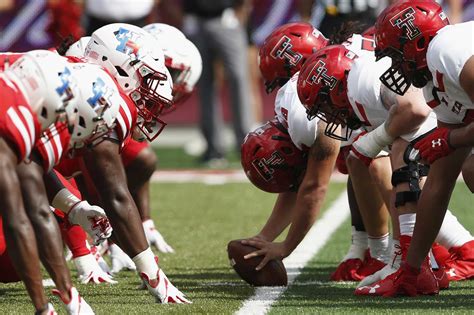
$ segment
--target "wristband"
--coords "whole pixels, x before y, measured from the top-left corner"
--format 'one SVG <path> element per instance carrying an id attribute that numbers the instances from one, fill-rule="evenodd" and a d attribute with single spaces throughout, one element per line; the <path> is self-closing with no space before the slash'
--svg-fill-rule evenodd
<path id="1" fill-rule="evenodd" d="M 52 205 L 53 207 L 58 209 L 65 213 L 69 213 L 69 212 L 73 206 L 82 201 L 78 198 L 67 189 L 66 188 L 62 188 L 55 196 L 52 201 Z"/>

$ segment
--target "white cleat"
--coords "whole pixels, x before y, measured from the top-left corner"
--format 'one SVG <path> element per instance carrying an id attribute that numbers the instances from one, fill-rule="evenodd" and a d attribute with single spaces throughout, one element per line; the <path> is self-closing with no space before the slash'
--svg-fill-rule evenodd
<path id="1" fill-rule="evenodd" d="M 193 303 L 190 300 L 186 299 L 184 294 L 177 289 L 169 280 L 161 269 L 159 269 L 156 279 L 150 279 L 148 275 L 144 273 L 140 274 L 141 278 L 143 279 L 149 292 L 153 295 L 158 303 L 166 304 L 170 303 L 177 304 L 189 304 Z"/>
<path id="2" fill-rule="evenodd" d="M 386 278 L 386 277 L 395 272 L 398 270 L 398 266 L 396 269 L 392 264 L 387 264 L 387 265 L 373 274 L 366 277 L 362 280 L 361 280 L 357 286 L 357 288 L 363 287 L 366 286 L 370 286 L 375 283 Z"/>
<path id="3" fill-rule="evenodd" d="M 143 226 L 145 234 L 146 237 L 149 245 L 152 246 L 156 247 L 160 252 L 165 253 L 173 253 L 175 252 L 173 248 L 166 242 L 161 234 L 155 227 L 154 223 L 152 219 L 150 219 L 143 222 Z"/>
<path id="4" fill-rule="evenodd" d="M 117 283 L 108 273 L 104 272 L 92 254 L 88 254 L 74 259 L 73 260 L 78 272 L 78 276 L 81 283 L 84 284 L 92 283 L 96 284 L 105 283 L 109 283 L 113 284 Z"/>
<path id="5" fill-rule="evenodd" d="M 52 315 L 58 315 L 53 306 L 51 303 L 48 303 L 46 309 L 40 313 L 40 311 L 38 311 L 34 314 Z"/>
<path id="6" fill-rule="evenodd" d="M 115 244 L 111 244 L 109 248 L 111 261 L 112 263 L 112 268 L 111 270 L 112 274 L 118 273 L 120 271 L 124 269 L 131 270 L 136 270 L 136 268 L 135 264 L 132 260 L 119 246 Z"/>
<path id="7" fill-rule="evenodd" d="M 70 288 L 70 299 L 63 296 L 65 295 L 58 290 L 54 289 L 53 294 L 57 295 L 61 300 L 64 304 L 67 312 L 70 315 L 94 314 L 94 312 L 90 306 L 87 303 L 80 295 L 75 287 Z"/>

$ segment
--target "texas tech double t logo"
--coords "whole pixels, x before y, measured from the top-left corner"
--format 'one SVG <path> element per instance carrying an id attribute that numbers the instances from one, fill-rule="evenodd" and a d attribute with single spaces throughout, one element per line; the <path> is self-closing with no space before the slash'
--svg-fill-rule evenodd
<path id="1" fill-rule="evenodd" d="M 319 60 L 318 61 L 313 67 L 309 73 L 308 77 L 306 78 L 306 82 L 311 85 L 316 84 L 320 84 L 321 80 L 325 83 L 323 84 L 329 86 L 331 90 L 335 87 L 338 81 L 335 77 L 327 75 L 327 70 L 325 61 Z"/>
<path id="2" fill-rule="evenodd" d="M 415 11 L 412 7 L 408 7 L 390 19 L 391 26 L 397 27 L 401 29 L 404 29 L 409 40 L 413 40 L 415 38 L 421 35 L 420 30 L 416 27 L 414 23 L 415 17 Z"/>
<path id="3" fill-rule="evenodd" d="M 295 52 L 291 49 L 294 46 L 291 44 L 291 40 L 288 36 L 283 36 L 278 42 L 277 44 L 272 50 L 270 54 L 273 58 L 278 59 L 285 59 L 289 61 L 289 62 L 292 66 L 296 66 L 302 59 L 302 54 Z"/>
<path id="4" fill-rule="evenodd" d="M 275 172 L 275 168 L 278 168 L 285 164 L 285 160 L 278 151 L 274 151 L 270 157 L 266 158 L 257 159 L 251 162 L 260 175 L 264 180 L 269 181 L 273 179 L 273 173 Z"/>

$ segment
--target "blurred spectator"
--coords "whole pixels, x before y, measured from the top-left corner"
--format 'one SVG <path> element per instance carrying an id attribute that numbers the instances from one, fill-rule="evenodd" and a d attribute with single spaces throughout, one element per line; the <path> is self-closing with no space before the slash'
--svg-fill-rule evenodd
<path id="1" fill-rule="evenodd" d="M 253 123 L 253 117 L 250 102 L 250 94 L 248 69 L 247 38 L 244 28 L 235 13 L 234 8 L 243 4 L 243 1 L 231 0 L 183 0 L 183 10 L 186 15 L 183 26 L 185 32 L 196 45 L 201 52 L 203 63 L 203 69 L 199 85 L 199 90 L 201 114 L 201 129 L 207 144 L 206 150 L 201 158 L 202 162 L 212 166 L 221 166 L 226 163 L 224 156 L 225 152 L 222 139 L 223 123 L 221 108 L 219 104 L 214 73 L 214 64 L 218 58 L 222 59 L 227 79 L 232 110 L 233 126 L 238 152 L 240 152 L 240 145 Z"/>
<path id="2" fill-rule="evenodd" d="M 35 49 L 48 48 L 52 46 L 53 42 L 52 38 L 48 32 L 49 18 L 48 10 L 46 1 L 28 0 L 0 0 L 0 51 L 24 52 Z"/>
<path id="3" fill-rule="evenodd" d="M 374 24 L 377 16 L 377 10 L 381 4 L 385 4 L 385 1 L 379 0 L 323 0 L 319 1 L 311 0 L 299 0 L 300 11 L 307 16 L 302 16 L 303 20 L 307 19 L 309 14 L 313 11 L 315 5 L 321 4 L 324 9 L 324 16 L 319 26 L 315 25 L 326 37 L 330 37 L 332 33 L 338 30 L 344 22 L 351 21 L 357 21 L 367 26 L 370 26 Z"/>
<path id="4" fill-rule="evenodd" d="M 147 18 L 152 12 L 155 4 L 160 0 L 85 0 L 85 13 L 87 17 L 87 33 L 89 35 L 97 29 L 107 24 L 120 22 L 121 23 L 126 23 L 136 25 L 141 27 L 147 24 Z"/>
<path id="5" fill-rule="evenodd" d="M 49 0 L 50 22 L 48 29 L 49 32 L 53 38 L 55 46 L 62 42 L 64 38 L 71 36 L 74 41 L 78 40 L 84 35 L 84 31 L 81 25 L 82 9 L 82 0 Z"/>

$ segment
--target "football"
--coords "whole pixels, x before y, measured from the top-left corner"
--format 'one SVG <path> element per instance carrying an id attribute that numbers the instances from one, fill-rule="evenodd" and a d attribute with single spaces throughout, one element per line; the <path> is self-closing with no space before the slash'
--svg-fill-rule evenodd
<path id="1" fill-rule="evenodd" d="M 255 286 L 286 286 L 288 282 L 287 273 L 282 261 L 280 260 L 271 260 L 261 271 L 256 271 L 255 269 L 264 257 L 255 257 L 248 259 L 244 259 L 244 256 L 259 249 L 252 246 L 242 244 L 240 240 L 233 240 L 228 243 L 227 247 L 229 262 L 239 276 L 248 283 Z"/>

